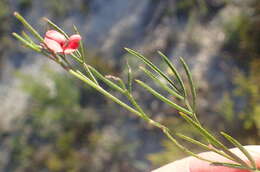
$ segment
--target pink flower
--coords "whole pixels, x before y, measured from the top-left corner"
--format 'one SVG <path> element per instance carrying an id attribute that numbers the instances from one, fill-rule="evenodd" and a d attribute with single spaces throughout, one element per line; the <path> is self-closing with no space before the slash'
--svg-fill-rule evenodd
<path id="1" fill-rule="evenodd" d="M 81 38 L 81 36 L 77 34 L 75 34 L 69 37 L 69 39 L 67 40 L 64 35 L 55 30 L 48 30 L 45 35 L 44 41 L 44 45 L 50 50 L 55 53 L 71 54 L 73 52 L 78 49 Z"/>

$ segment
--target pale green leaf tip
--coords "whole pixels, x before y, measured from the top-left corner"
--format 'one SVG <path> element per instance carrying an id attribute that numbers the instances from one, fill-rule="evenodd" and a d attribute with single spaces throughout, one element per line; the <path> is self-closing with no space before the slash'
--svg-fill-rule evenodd
<path id="1" fill-rule="evenodd" d="M 140 83 L 143 81 L 136 79 L 135 78 L 135 82 Z"/>
<path id="2" fill-rule="evenodd" d="M 13 14 L 13 15 L 17 17 L 19 14 L 19 13 L 15 11 Z"/>
<path id="3" fill-rule="evenodd" d="M 139 69 L 144 70 L 145 70 L 145 67 L 141 66 L 139 66 Z"/>
<path id="4" fill-rule="evenodd" d="M 184 58 L 183 57 L 179 57 L 180 60 L 184 62 L 185 62 Z"/>
<path id="5" fill-rule="evenodd" d="M 157 53 L 160 55 L 165 55 L 160 51 L 158 49 Z"/>

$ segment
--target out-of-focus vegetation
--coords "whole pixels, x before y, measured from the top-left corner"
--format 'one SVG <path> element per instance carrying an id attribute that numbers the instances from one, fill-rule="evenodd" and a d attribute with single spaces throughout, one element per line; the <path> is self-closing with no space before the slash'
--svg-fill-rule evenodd
<path id="1" fill-rule="evenodd" d="M 42 73 L 41 79 L 34 76 L 26 75 L 20 73 L 19 76 L 22 80 L 22 87 L 30 96 L 29 105 L 25 114 L 15 121 L 16 128 L 11 134 L 9 149 L 11 150 L 9 164 L 6 168 L 12 171 L 51 171 L 55 172 L 104 171 L 138 171 L 133 162 L 136 160 L 131 159 L 131 152 L 134 152 L 136 147 L 134 143 L 128 143 L 120 133 L 116 129 L 111 127 L 103 117 L 96 103 L 94 108 L 92 100 L 94 96 L 96 102 L 103 102 L 99 108 L 105 106 L 109 109 L 102 97 L 98 96 L 96 92 L 88 87 L 84 87 L 81 83 L 75 83 L 68 75 L 58 74 L 48 69 L 47 71 Z M 84 96 L 89 96 L 87 101 L 82 102 Z M 82 96 L 80 92 L 85 92 Z M 44 80 L 44 75 L 47 76 Z"/>
<path id="2" fill-rule="evenodd" d="M 227 52 L 227 56 L 231 57 L 232 56 L 242 70 L 236 69 L 236 73 L 233 79 L 234 91 L 226 96 L 229 100 L 224 101 L 224 105 L 229 104 L 233 106 L 228 106 L 229 116 L 231 122 L 237 121 L 239 127 L 244 129 L 237 134 L 237 137 L 241 136 L 241 141 L 248 144 L 259 144 L 260 134 L 260 127 L 259 123 L 260 115 L 260 70 L 260 32 L 258 28 L 260 27 L 260 1 L 252 1 L 251 5 L 253 10 L 251 14 L 245 13 L 233 20 L 231 22 L 227 30 L 229 36 L 223 49 Z M 236 131 L 234 129 L 234 134 Z M 244 132 L 242 137 L 242 133 Z"/>
<path id="3" fill-rule="evenodd" d="M 218 112 L 221 123 L 217 125 L 212 125 L 214 126 L 211 131 L 225 130 L 235 137 L 244 144 L 259 144 L 260 136 L 260 76 L 260 29 L 259 31 L 260 23 L 260 2 L 256 0 L 246 5 L 248 5 L 252 7 L 253 12 L 249 14 L 245 13 L 240 15 L 235 18 L 229 20 L 229 22 L 224 25 L 224 29 L 226 32 L 226 40 L 222 50 L 225 52 L 228 59 L 233 61 L 238 65 L 233 69 L 235 70 L 234 78 L 232 78 L 233 90 L 231 93 L 225 93 L 222 100 L 219 104 Z M 165 150 L 159 153 L 151 154 L 147 158 L 152 161 L 155 166 L 160 166 L 175 159 L 185 156 L 166 139 L 162 141 L 162 145 L 164 146 Z M 169 117 L 164 118 L 170 126 L 173 126 L 174 131 L 178 132 L 178 130 L 185 131 L 187 130 L 195 139 L 201 139 L 191 130 L 189 130 L 189 126 L 180 122 L 176 122 L 176 119 Z M 191 149 L 199 151 L 196 147 L 191 147 Z"/>
<path id="4" fill-rule="evenodd" d="M 167 139 L 161 139 L 162 137 L 157 131 L 151 130 L 152 135 L 148 135 L 146 125 L 141 123 L 113 104 L 105 99 L 93 90 L 74 80 L 65 75 L 48 70 L 43 70 L 44 80 L 25 74 L 18 74 L 23 84 L 23 89 L 30 98 L 25 112 L 15 120 L 12 132 L 1 132 L 1 138 L 7 145 L 8 155 L 5 159 L 4 170 L 21 172 L 30 171 L 50 171 L 54 172 L 67 171 L 92 171 L 96 172 L 107 171 L 115 172 L 120 171 L 145 171 L 149 165 L 156 167 L 172 161 L 185 155 L 181 152 Z M 200 114 L 205 125 L 213 131 L 226 130 L 244 144 L 259 144 L 260 136 L 260 32 L 260 0 L 251 0 L 241 6 L 245 5 L 250 6 L 251 12 L 242 14 L 234 18 L 230 18 L 223 26 L 226 39 L 221 51 L 226 55 L 222 60 L 232 61 L 237 66 L 233 66 L 235 75 L 230 83 L 232 88 L 226 92 L 218 106 L 218 116 L 213 117 L 209 114 Z M 204 24 L 211 21 L 220 9 L 230 4 L 240 5 L 231 0 L 216 1 L 212 0 L 166 0 L 160 3 L 169 3 L 162 16 L 175 17 L 192 32 L 193 24 L 197 22 Z M 200 139 L 196 132 L 191 130 L 186 123 L 173 114 L 177 113 L 163 106 L 142 92 L 138 90 L 146 107 L 156 120 L 160 120 L 175 132 L 181 131 L 195 138 Z M 11 40 L 9 34 L 18 27 L 11 19 L 12 9 L 8 0 L 0 0 L 0 75 L 3 68 L 1 62 L 6 50 L 11 48 L 15 51 L 14 44 Z M 77 0 L 75 4 L 70 1 L 60 1 L 47 0 L 40 5 L 49 10 L 50 17 L 55 15 L 54 19 L 62 19 L 78 11 L 87 14 L 89 1 L 83 0 Z M 120 76 L 121 69 L 113 69 L 109 64 L 118 64 L 120 60 L 114 62 L 101 60 L 95 57 L 90 59 L 90 63 L 106 74 L 113 72 Z M 35 1 L 29 0 L 18 0 L 18 10 L 22 12 L 29 11 Z M 142 156 L 139 160 L 138 155 L 144 156 L 146 147 L 151 153 L 146 157 L 152 164 L 147 163 Z M 191 48 L 198 49 L 196 43 L 192 39 L 189 43 Z M 209 122 L 212 118 L 221 122 L 213 124 Z M 139 132 L 140 136 L 135 136 L 133 130 Z M 201 151 L 195 147 L 190 146 L 196 152 Z M 175 46 L 178 40 L 173 37 Z M 154 0 L 154 4 L 160 1 Z M 151 141 L 156 140 L 156 144 Z M 160 150 L 157 145 L 161 145 Z"/>
<path id="5" fill-rule="evenodd" d="M 7 0 L 2 0 L 4 1 L 0 1 L 0 19 L 1 23 L 0 28 L 0 44 L 1 42 L 0 51 L 0 69 L 4 67 L 2 65 L 4 50 L 7 48 L 11 47 L 11 42 L 8 36 L 8 32 L 10 29 L 11 25 L 9 24 L 10 22 L 10 10 L 8 5 L 6 1 Z M 0 79 L 1 77 L 1 69 L 0 71 Z"/>
<path id="6" fill-rule="evenodd" d="M 242 125 L 245 130 L 249 132 L 248 136 L 249 135 L 253 134 L 252 135 L 256 137 L 251 138 L 249 137 L 248 143 L 255 144 L 257 144 L 260 138 L 260 83 L 260 61 L 259 59 L 255 59 L 251 61 L 249 68 L 248 74 L 242 74 L 240 73 L 235 80 L 236 88 L 233 94 L 244 99 L 243 101 L 244 101 L 240 111 L 239 112 L 239 118 L 243 121 Z"/>
<path id="7" fill-rule="evenodd" d="M 260 1 L 251 1 L 250 5 L 252 9 L 251 13 L 242 14 L 237 18 L 232 20 L 227 27 L 227 32 L 228 38 L 223 48 L 227 54 L 228 57 L 233 59 L 237 64 L 240 69 L 235 69 L 234 77 L 232 81 L 234 86 L 234 91 L 226 96 L 227 100 L 223 102 L 223 105 L 227 105 L 229 113 L 226 121 L 230 121 L 229 123 L 236 121 L 239 125 L 236 126 L 243 129 L 236 137 L 241 137 L 241 141 L 247 144 L 259 144 L 260 136 L 260 127 L 259 123 L 260 115 L 260 69 L 260 30 L 258 29 L 260 26 Z M 232 132 L 236 133 L 236 129 Z M 244 135 L 240 134 L 244 132 Z"/>

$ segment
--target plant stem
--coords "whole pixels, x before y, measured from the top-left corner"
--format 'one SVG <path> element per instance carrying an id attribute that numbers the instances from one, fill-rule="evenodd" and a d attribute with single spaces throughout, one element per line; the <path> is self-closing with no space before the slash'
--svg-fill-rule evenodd
<path id="1" fill-rule="evenodd" d="M 69 69 L 68 72 L 84 82 L 101 93 L 105 96 L 107 97 L 118 104 L 125 108 L 131 112 L 139 116 L 140 117 L 144 116 L 138 111 L 129 106 L 117 98 L 112 95 L 108 92 L 98 85 L 93 81 L 81 74 L 77 72 L 72 69 Z"/>

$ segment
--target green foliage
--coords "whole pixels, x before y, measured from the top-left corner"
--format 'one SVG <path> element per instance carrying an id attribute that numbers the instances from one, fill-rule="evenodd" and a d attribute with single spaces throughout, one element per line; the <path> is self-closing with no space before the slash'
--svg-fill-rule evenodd
<path id="1" fill-rule="evenodd" d="M 164 148 L 160 151 L 155 153 L 150 154 L 146 157 L 150 160 L 155 168 L 157 168 L 161 166 L 171 162 L 178 159 L 182 158 L 186 156 L 186 154 L 175 146 L 172 145 L 172 142 L 167 139 L 162 139 L 161 144 L 162 148 Z M 166 126 L 170 126 L 170 129 L 174 130 L 176 134 L 177 133 L 182 133 L 186 135 L 196 139 L 202 141 L 202 139 L 196 131 L 192 129 L 192 127 L 183 121 L 182 121 L 175 117 L 171 117 L 172 115 L 170 116 L 166 116 L 162 121 Z M 187 144 L 187 147 L 191 150 L 197 152 L 202 150 L 191 144 Z"/>
<path id="2" fill-rule="evenodd" d="M 167 82 L 162 88 L 167 88 L 170 84 L 172 91 L 176 91 L 176 94 L 184 98 L 182 103 L 186 106 L 182 107 L 161 94 L 143 81 L 136 79 L 136 83 L 143 87 L 150 93 L 179 112 L 180 117 L 186 121 L 192 129 L 191 131 L 197 131 L 208 143 L 213 145 L 210 147 L 202 142 L 182 134 L 173 134 L 169 128 L 165 125 L 152 119 L 142 108 L 137 102 L 132 93 L 132 89 L 127 89 L 122 79 L 114 76 L 105 77 L 86 63 L 84 59 L 82 59 L 83 55 L 78 50 L 74 55 L 73 52 L 69 58 L 70 58 L 86 69 L 90 76 L 84 74 L 79 67 L 70 64 L 66 57 L 54 52 L 47 48 L 43 47 L 39 52 L 33 48 L 32 49 L 50 58 L 62 67 L 66 71 L 100 93 L 139 117 L 153 126 L 161 130 L 173 144 L 182 151 L 189 155 L 190 155 L 204 161 L 210 162 L 214 165 L 218 165 L 257 171 L 258 170 L 253 159 L 249 153 L 243 149 L 240 143 L 229 135 L 223 132 L 221 134 L 232 144 L 239 147 L 242 151 L 253 163 L 250 165 L 248 164 L 238 156 L 232 152 L 217 138 L 209 131 L 203 127 L 197 117 L 195 106 L 196 102 L 196 94 L 195 89 L 190 71 L 185 61 L 180 57 L 180 61 L 186 73 L 189 82 L 188 82 L 192 96 L 192 106 L 190 106 L 189 97 L 186 91 L 186 86 L 184 86 L 182 80 L 175 69 L 173 65 L 166 56 L 159 52 L 160 55 L 164 58 L 166 63 L 174 72 L 180 85 L 182 86 L 182 91 L 175 85 L 174 81 L 150 60 L 138 52 L 128 48 L 124 48 L 129 53 L 138 58 L 154 72 L 155 72 Z M 177 140 L 177 136 L 208 151 L 212 151 L 232 161 L 232 163 L 215 162 L 207 158 L 203 158 L 184 146 Z M 130 105 L 126 103 L 111 93 L 100 85 L 95 78 L 95 76 L 107 84 L 111 88 L 116 90 L 128 99 Z M 16 12 L 14 14 L 17 19 L 35 36 L 42 40 L 41 36 L 30 25 L 23 17 Z M 32 44 L 18 35 L 18 34 L 14 33 L 13 35 L 24 44 L 29 45 Z M 65 32 L 47 20 L 47 22 L 66 36 Z M 60 148 L 70 148 L 70 146 L 66 146 L 66 144 L 58 144 Z M 108 80 L 108 78 L 113 79 L 119 83 L 114 83 Z M 55 170 L 61 166 L 56 162 L 57 166 L 53 165 Z M 132 76 L 128 81 L 132 87 Z M 64 140 L 68 141 L 66 136 L 65 139 L 57 143 L 63 143 Z M 128 76 L 132 75 L 129 68 Z M 62 104 L 69 105 L 67 101 Z M 64 169 L 60 169 L 63 170 L 68 169 L 68 166 Z"/>
<path id="3" fill-rule="evenodd" d="M 10 23 L 11 21 L 10 17 L 11 11 L 10 9 L 8 0 L 1 0 L 0 3 L 0 22 L 1 20 L 0 29 L 0 65 L 0 79 L 1 77 L 1 73 L 4 68 L 3 63 L 4 55 L 5 50 L 8 49 L 13 46 L 13 42 L 11 40 L 9 36 L 10 33 L 9 32 L 11 27 Z"/>
<path id="4" fill-rule="evenodd" d="M 260 73 L 260 60 L 253 60 L 249 66 L 250 71 L 246 74 L 238 71 L 233 81 L 235 86 L 235 88 L 233 92 L 229 94 L 225 94 L 221 102 L 219 109 L 220 113 L 224 120 L 222 124 L 222 128 L 231 124 L 236 123 L 236 127 L 229 127 L 229 129 L 235 133 L 237 132 L 237 126 L 240 130 L 238 136 L 240 140 L 248 144 L 248 143 L 255 144 L 259 144 L 260 130 L 260 124 L 259 122 L 260 118 L 259 113 L 260 115 L 260 87 L 259 83 L 260 83 L 259 77 Z M 223 128 L 226 130 L 228 128 Z"/>
<path id="5" fill-rule="evenodd" d="M 13 148 L 16 153 L 13 155 L 14 161 L 20 165 L 17 166 L 23 166 L 25 171 L 42 166 L 46 167 L 52 171 L 71 171 L 69 170 L 77 171 L 77 168 L 82 168 L 86 166 L 79 159 L 82 153 L 74 146 L 78 145 L 80 147 L 81 143 L 79 142 L 87 143 L 88 135 L 91 130 L 93 123 L 98 121 L 97 115 L 94 113 L 86 113 L 90 110 L 80 107 L 79 90 L 67 76 L 62 75 L 52 72 L 48 73 L 52 80 L 38 80 L 31 76 L 22 76 L 23 80 L 23 88 L 30 94 L 31 100 L 25 119 L 18 120 L 17 123 L 26 134 L 20 133 L 15 137 L 14 136 L 15 143 L 25 143 L 23 144 L 15 144 Z"/>
<path id="6" fill-rule="evenodd" d="M 260 68 L 259 37 L 259 20 L 250 20 L 253 18 L 244 14 L 242 14 L 234 18 L 230 19 L 230 22 L 224 25 L 227 38 L 226 42 L 224 46 L 224 50 L 227 51 L 238 60 L 238 63 L 241 64 L 248 69 L 248 72 L 239 71 L 233 80 L 235 87 L 235 89 L 232 94 L 225 93 L 219 107 L 219 113 L 224 120 L 218 125 L 218 129 L 231 131 L 243 144 L 259 144 L 260 128 L 260 88 Z M 148 158 L 154 166 L 158 167 L 164 164 L 174 161 L 174 157 L 180 158 L 184 156 L 183 152 L 181 152 L 175 147 L 171 146 L 170 141 L 163 139 L 162 144 L 164 150 L 160 152 L 148 155 Z M 189 129 L 185 124 L 181 127 L 172 122 L 169 126 L 176 126 L 175 130 L 177 128 L 181 130 Z M 237 107 L 238 105 L 236 100 L 238 99 L 244 103 L 242 108 L 238 112 Z M 255 5 L 255 9 L 260 8 L 260 3 L 256 1 Z M 196 148 L 191 146 L 189 149 L 196 150 Z M 167 121 L 170 122 L 169 117 L 165 117 Z M 201 140 L 198 136 L 196 140 Z M 237 132 L 239 127 L 240 133 Z M 189 7 L 187 3 L 185 7 Z M 196 133 L 192 133 L 196 137 Z"/>
<path id="7" fill-rule="evenodd" d="M 50 12 L 54 15 L 52 16 L 61 17 L 66 17 L 67 14 L 73 9 L 78 9 L 81 13 L 85 13 L 85 14 L 89 11 L 88 8 L 88 2 L 83 0 L 79 0 L 75 2 L 73 2 L 69 0 L 45 0 L 47 1 L 43 1 L 43 6 L 51 10 L 48 11 Z"/>
<path id="8" fill-rule="evenodd" d="M 259 58 L 260 56 L 260 33 L 258 28 L 260 27 L 260 21 L 255 17 L 253 16 L 259 16 L 260 12 L 259 13 L 260 3 L 258 0 L 253 0 L 252 2 L 247 5 L 252 7 L 251 8 L 251 13 L 243 13 L 230 19 L 224 26 L 225 33 L 227 38 L 226 37 L 226 41 L 224 45 L 224 50 L 228 52 L 229 54 L 238 60 L 239 64 L 247 68 L 251 65 L 249 64 L 252 59 Z"/>
<path id="9" fill-rule="evenodd" d="M 6 0 L 2 0 L 1 2 L 0 0 L 0 19 L 2 19 L 2 20 L 10 14 L 9 6 L 7 5 L 7 1 Z"/>
<path id="10" fill-rule="evenodd" d="M 260 118 L 260 84 L 259 86 L 260 81 L 259 77 L 260 73 L 260 59 L 259 61 L 260 53 L 260 48 L 259 44 L 260 40 L 260 32 L 259 30 L 260 22 L 253 17 L 259 15 L 260 1 L 255 0 L 248 4 L 251 5 L 251 14 L 245 13 L 241 14 L 232 19 L 225 26 L 227 38 L 224 48 L 228 55 L 233 58 L 236 63 L 244 68 L 237 70 L 235 76 L 232 80 L 235 87 L 233 92 L 225 95 L 222 101 L 222 105 L 220 106 L 221 112 L 225 120 L 226 126 L 235 122 L 239 124 L 240 128 L 240 133 L 244 133 L 243 136 L 243 141 L 248 143 L 255 144 L 259 144 L 260 128 L 259 120 Z"/>
<path id="11" fill-rule="evenodd" d="M 235 118 L 234 105 L 234 101 L 233 103 L 232 99 L 228 93 L 225 93 L 223 97 L 221 102 L 222 102 L 219 108 L 220 112 L 221 111 L 220 115 L 229 123 L 230 123 L 234 122 Z"/>
<path id="12" fill-rule="evenodd" d="M 225 48 L 226 49 L 233 53 L 237 52 L 241 48 L 241 39 L 246 38 L 244 39 L 248 39 L 247 35 L 248 36 L 249 36 L 247 32 L 250 27 L 249 24 L 249 20 L 248 16 L 247 16 L 243 14 L 230 18 L 229 22 L 228 22 L 224 25 L 224 29 L 226 37 L 226 42 L 224 46 Z"/>
<path id="13" fill-rule="evenodd" d="M 23 10 L 31 8 L 32 4 L 32 0 L 20 0 L 18 1 L 19 5 L 18 5 L 21 10 Z"/>
<path id="14" fill-rule="evenodd" d="M 22 172 L 29 171 L 37 171 L 46 170 L 52 172 L 61 172 L 98 171 L 107 171 L 104 169 L 113 169 L 113 171 L 118 171 L 125 166 L 135 169 L 134 165 L 130 165 L 128 157 L 129 153 L 135 150 L 137 145 L 127 143 L 116 133 L 114 129 L 106 125 L 100 118 L 100 114 L 95 110 L 88 106 L 84 107 L 80 104 L 82 100 L 81 93 L 84 89 L 84 95 L 90 96 L 94 93 L 92 89 L 79 87 L 73 80 L 66 75 L 47 70 L 43 72 L 40 78 L 19 73 L 18 75 L 22 81 L 22 87 L 30 96 L 29 106 L 24 115 L 16 119 L 14 130 L 12 133 L 12 137 L 8 138 L 12 143 L 10 146 L 11 153 L 10 160 L 12 171 Z"/>
<path id="15" fill-rule="evenodd" d="M 45 1 L 46 6 L 51 9 L 54 16 L 64 16 L 69 10 L 71 6 L 66 4 L 71 3 L 70 1 L 66 0 L 54 0 L 56 1 L 50 0 L 46 0 L 48 1 Z"/>
<path id="16" fill-rule="evenodd" d="M 178 11 L 176 12 L 187 13 L 188 17 L 190 14 L 191 16 L 194 11 L 195 11 L 199 13 L 201 15 L 205 15 L 208 11 L 207 7 L 206 0 L 181 0 L 183 1 L 178 1 L 177 5 L 177 9 Z"/>
<path id="17" fill-rule="evenodd" d="M 245 74 L 239 73 L 237 79 L 236 77 L 235 82 L 237 86 L 234 93 L 236 96 L 243 97 L 245 100 L 245 104 L 241 112 L 240 113 L 240 117 L 244 122 L 243 127 L 247 130 L 257 130 L 256 133 L 251 133 L 253 134 L 257 134 L 258 138 L 260 135 L 260 105 L 260 87 L 259 82 L 260 84 L 260 77 L 259 79 L 260 73 L 260 61 L 258 58 L 257 60 L 253 60 L 250 64 L 250 70 L 248 74 L 247 75 Z"/>

